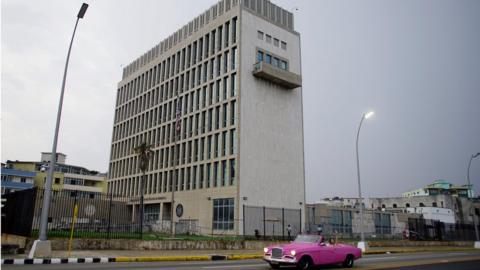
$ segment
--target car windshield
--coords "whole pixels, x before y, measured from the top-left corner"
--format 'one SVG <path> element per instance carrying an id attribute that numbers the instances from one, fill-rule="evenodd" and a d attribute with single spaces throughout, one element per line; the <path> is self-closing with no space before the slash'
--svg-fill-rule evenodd
<path id="1" fill-rule="evenodd" d="M 320 238 L 320 236 L 318 235 L 298 235 L 294 241 L 296 243 L 315 243 L 319 242 Z"/>

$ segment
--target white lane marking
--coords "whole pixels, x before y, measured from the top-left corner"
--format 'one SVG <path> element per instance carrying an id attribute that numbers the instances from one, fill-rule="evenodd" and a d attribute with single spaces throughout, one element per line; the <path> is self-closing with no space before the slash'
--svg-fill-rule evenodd
<path id="1" fill-rule="evenodd" d="M 266 264 L 264 263 L 260 264 L 256 264 L 244 265 L 230 265 L 212 266 L 207 266 L 201 268 L 208 269 L 217 269 L 232 268 L 236 268 L 251 267 L 266 266 Z"/>
<path id="2" fill-rule="evenodd" d="M 389 257 L 384 257 L 368 258 L 364 258 L 360 259 L 363 261 L 376 260 L 382 260 L 395 259 L 399 257 L 395 257 L 391 256 Z"/>

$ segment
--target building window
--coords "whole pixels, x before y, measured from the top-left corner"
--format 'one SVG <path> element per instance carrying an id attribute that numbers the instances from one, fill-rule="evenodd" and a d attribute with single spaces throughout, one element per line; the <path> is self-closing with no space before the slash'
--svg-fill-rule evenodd
<path id="1" fill-rule="evenodd" d="M 274 46 L 278 47 L 279 45 L 279 40 L 275 38 L 274 39 L 274 43 L 273 41 Z"/>
<path id="2" fill-rule="evenodd" d="M 286 50 L 287 46 L 287 43 L 283 41 L 281 43 L 281 48 L 285 50 Z"/>
<path id="3" fill-rule="evenodd" d="M 271 55 L 267 54 L 265 56 L 265 62 L 269 64 L 273 63 L 272 62 L 272 58 Z"/>
<path id="4" fill-rule="evenodd" d="M 264 38 L 264 33 L 261 31 L 257 31 L 257 35 L 258 39 L 263 40 Z"/>
<path id="5" fill-rule="evenodd" d="M 278 67 L 279 67 L 279 59 L 275 57 L 274 56 L 272 63 L 273 66 Z"/>
<path id="6" fill-rule="evenodd" d="M 331 211 L 332 215 L 331 220 L 332 230 L 337 232 L 340 233 L 345 233 L 350 234 L 352 231 L 352 216 L 351 211 L 333 210 Z"/>
<path id="7" fill-rule="evenodd" d="M 377 234 L 391 234 L 391 223 L 390 214 L 376 213 L 375 212 L 374 220 L 375 226 L 375 230 Z"/>
<path id="8" fill-rule="evenodd" d="M 231 159 L 230 162 L 230 185 L 233 185 L 234 184 L 235 174 L 235 159 Z"/>
<path id="9" fill-rule="evenodd" d="M 260 51 L 258 51 L 257 54 L 257 62 L 262 62 L 263 60 L 264 53 Z"/>
<path id="10" fill-rule="evenodd" d="M 266 41 L 267 43 L 271 43 L 272 36 L 271 38 L 271 36 L 267 34 L 266 37 Z"/>
<path id="11" fill-rule="evenodd" d="M 234 230 L 234 198 L 227 198 L 225 199 L 213 199 L 213 229 L 218 230 Z"/>

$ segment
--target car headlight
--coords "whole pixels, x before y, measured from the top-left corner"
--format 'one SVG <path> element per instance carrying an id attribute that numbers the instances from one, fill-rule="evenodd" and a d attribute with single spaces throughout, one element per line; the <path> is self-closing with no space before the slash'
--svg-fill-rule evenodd
<path id="1" fill-rule="evenodd" d="M 296 255 L 296 251 L 295 250 L 291 250 L 290 253 L 293 257 L 294 256 Z"/>
<path id="2" fill-rule="evenodd" d="M 268 248 L 266 246 L 264 249 L 264 253 L 267 253 L 268 252 Z"/>

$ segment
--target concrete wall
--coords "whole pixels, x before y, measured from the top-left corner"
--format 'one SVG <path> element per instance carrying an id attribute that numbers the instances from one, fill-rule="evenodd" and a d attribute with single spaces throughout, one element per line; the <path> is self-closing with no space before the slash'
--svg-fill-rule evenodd
<path id="1" fill-rule="evenodd" d="M 240 198 L 245 198 L 242 203 L 248 205 L 299 209 L 303 208 L 305 199 L 304 178 L 303 143 L 302 89 L 298 88 L 290 90 L 285 89 L 271 82 L 254 77 L 252 73 L 256 58 L 257 48 L 264 50 L 288 60 L 290 71 L 301 75 L 300 60 L 300 36 L 268 22 L 243 9 L 241 15 L 240 72 L 240 133 L 239 139 L 240 153 L 240 183 Z M 272 44 L 257 38 L 257 30 L 272 36 Z M 282 49 L 273 45 L 273 37 L 287 42 L 287 50 Z"/>

